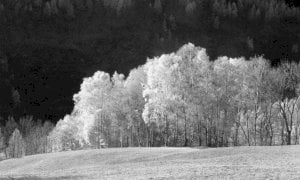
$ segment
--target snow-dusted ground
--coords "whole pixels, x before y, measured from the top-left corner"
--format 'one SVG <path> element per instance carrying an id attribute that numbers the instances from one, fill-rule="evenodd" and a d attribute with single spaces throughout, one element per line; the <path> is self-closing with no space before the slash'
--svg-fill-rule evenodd
<path id="1" fill-rule="evenodd" d="M 87 150 L 57 153 L 29 156 L 19 159 L 13 159 L 0 162 L 0 179 L 34 179 L 79 179 L 179 179 L 262 179 L 300 179 L 300 146 L 278 146 L 276 147 L 237 147 L 209 149 L 183 148 L 133 148 L 113 149 Z"/>

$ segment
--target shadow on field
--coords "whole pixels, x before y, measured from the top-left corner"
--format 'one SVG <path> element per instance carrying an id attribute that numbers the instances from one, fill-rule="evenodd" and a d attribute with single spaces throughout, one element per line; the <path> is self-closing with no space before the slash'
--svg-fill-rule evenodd
<path id="1" fill-rule="evenodd" d="M 0 180 L 79 180 L 84 179 L 84 176 L 67 176 L 51 177 L 52 178 L 48 177 L 44 177 L 32 176 L 28 176 L 26 177 L 20 177 L 16 178 L 14 177 L 0 178 Z"/>

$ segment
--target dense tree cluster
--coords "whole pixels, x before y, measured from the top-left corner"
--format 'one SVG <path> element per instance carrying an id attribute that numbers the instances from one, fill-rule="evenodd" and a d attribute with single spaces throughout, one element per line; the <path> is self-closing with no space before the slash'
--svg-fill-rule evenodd
<path id="1" fill-rule="evenodd" d="M 48 134 L 53 130 L 54 125 L 48 121 L 43 123 L 39 119 L 36 123 L 31 116 L 28 116 L 20 118 L 17 123 L 13 117 L 9 117 L 6 121 L 5 126 L 0 126 L 0 160 L 10 158 L 19 158 L 25 155 L 30 155 L 49 152 L 49 141 Z"/>
<path id="2" fill-rule="evenodd" d="M 292 63 L 284 63 L 276 69 L 272 69 L 267 61 L 260 57 L 253 58 L 248 61 L 242 58 L 236 59 L 221 57 L 213 62 L 209 61 L 204 49 L 194 47 L 191 43 L 180 49 L 176 54 L 164 55 L 149 61 L 145 66 L 147 77 L 147 86 L 144 91 L 146 102 L 143 116 L 148 125 L 150 125 L 152 131 L 158 131 L 162 142 L 166 145 L 179 146 L 203 145 L 212 146 L 247 145 L 266 145 L 299 143 L 299 132 L 298 108 L 299 104 L 297 90 L 300 76 L 299 65 Z"/>
<path id="3" fill-rule="evenodd" d="M 289 18 L 294 17 L 299 19 L 300 17 L 300 10 L 294 7 L 291 7 L 283 1 L 279 1 L 269 0 L 265 1 L 255 0 L 242 0 L 234 1 L 218 0 L 214 0 L 213 5 L 213 9 L 216 14 L 223 17 L 242 17 L 248 14 L 248 18 L 251 20 L 258 20 L 263 18 L 267 21 L 270 21 L 276 19 L 285 18 Z"/>
<path id="4" fill-rule="evenodd" d="M 159 13 L 162 13 L 167 4 L 178 5 L 182 6 L 187 14 L 192 14 L 197 8 L 197 6 L 204 7 L 206 3 L 212 4 L 213 12 L 221 16 L 235 17 L 249 13 L 248 14 L 250 19 L 254 18 L 258 19 L 263 18 L 268 21 L 274 19 L 289 17 L 300 17 L 299 10 L 296 8 L 287 4 L 283 1 L 271 0 L 262 1 L 258 0 L 240 0 L 236 1 L 226 0 L 216 0 L 212 1 L 204 0 L 177 0 L 170 2 L 167 0 L 146 0 L 142 3 L 148 4 Z M 6 10 L 12 11 L 17 16 L 27 13 L 39 12 L 38 15 L 55 16 L 62 16 L 74 18 L 76 13 L 78 14 L 81 11 L 89 11 L 98 10 L 103 7 L 114 9 L 119 15 L 123 9 L 125 10 L 139 3 L 135 0 L 61 0 L 34 0 L 30 1 L 14 0 L 6 0 L 0 4 L 0 12 L 6 12 Z"/>
<path id="5" fill-rule="evenodd" d="M 144 81 L 145 76 L 141 69 L 134 69 L 125 81 L 124 75 L 115 73 L 111 78 L 109 74 L 102 72 L 97 72 L 90 78 L 85 78 L 81 86 L 81 89 L 79 93 L 74 95 L 74 99 L 75 105 L 72 114 L 67 116 L 58 122 L 55 128 L 51 133 L 49 137 L 52 146 L 50 150 L 55 151 L 88 147 L 100 148 L 104 146 L 114 147 L 133 146 L 145 146 L 144 141 L 145 124 L 141 117 L 142 109 L 143 111 L 144 101 L 142 95 L 142 84 Z"/>
<path id="6" fill-rule="evenodd" d="M 93 10 L 102 6 L 116 10 L 119 13 L 124 9 L 131 7 L 133 3 L 132 0 L 84 0 L 78 1 L 80 0 L 32 0 L 28 1 L 16 0 L 8 0 L 0 3 L 0 12 L 12 11 L 14 16 L 21 16 L 27 13 L 32 13 L 32 14 L 36 13 L 40 15 L 53 16 L 61 16 L 69 18 L 74 18 L 76 13 L 78 13 L 81 11 L 85 11 L 92 12 Z"/>
<path id="7" fill-rule="evenodd" d="M 79 93 L 74 96 L 75 107 L 72 114 L 60 121 L 52 132 L 50 138 L 60 140 L 53 143 L 53 146 L 60 146 L 58 150 L 62 150 L 89 147 L 100 148 L 104 146 L 113 147 L 144 146 L 208 146 L 212 147 L 250 145 L 283 145 L 298 144 L 300 123 L 298 116 L 300 112 L 299 90 L 300 70 L 299 64 L 286 62 L 273 69 L 265 58 L 255 57 L 250 59 L 219 57 L 216 61 L 210 62 L 205 49 L 196 47 L 192 44 L 186 44 L 175 53 L 167 54 L 148 60 L 146 64 L 131 71 L 126 80 L 123 75 L 115 73 L 111 78 L 109 74 L 102 72 L 96 72 L 92 77 L 84 79 Z"/>
<path id="8" fill-rule="evenodd" d="M 0 127 L 0 159 L 15 158 L 33 154 L 80 149 L 85 148 L 159 146 L 205 146 L 214 147 L 231 146 L 284 145 L 299 144 L 300 126 L 299 114 L 300 110 L 299 92 L 300 72 L 300 65 L 292 62 L 283 62 L 277 68 L 272 68 L 267 60 L 262 57 L 254 57 L 249 59 L 220 57 L 214 61 L 210 61 L 205 49 L 189 43 L 180 48 L 177 52 L 149 59 L 144 65 L 130 71 L 127 79 L 123 74 L 114 73 L 112 76 L 99 70 L 91 77 L 84 79 L 79 92 L 73 96 L 74 106 L 72 113 L 61 120 L 55 126 L 49 122 L 35 121 L 29 115 L 16 121 L 10 116 L 6 121 L 5 125 Z"/>

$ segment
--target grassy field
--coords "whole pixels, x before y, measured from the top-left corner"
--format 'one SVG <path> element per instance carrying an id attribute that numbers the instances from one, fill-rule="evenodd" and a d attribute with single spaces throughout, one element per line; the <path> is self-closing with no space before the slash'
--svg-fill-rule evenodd
<path id="1" fill-rule="evenodd" d="M 46 154 L 29 156 L 19 159 L 13 159 L 0 162 L 0 179 L 6 180 L 11 179 L 27 179 L 25 180 L 47 179 L 110 179 L 284 179 L 300 179 L 300 146 L 289 146 L 281 147 L 277 147 L 237 147 L 210 149 L 182 148 L 133 148 L 113 149 L 87 150 Z"/>

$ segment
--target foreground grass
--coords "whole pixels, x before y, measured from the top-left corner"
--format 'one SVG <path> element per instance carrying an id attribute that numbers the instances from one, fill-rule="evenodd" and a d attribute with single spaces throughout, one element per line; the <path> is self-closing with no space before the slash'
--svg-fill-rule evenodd
<path id="1" fill-rule="evenodd" d="M 300 146 L 287 146 L 283 147 L 236 147 L 212 149 L 178 148 L 135 148 L 113 149 L 87 150 L 46 154 L 29 156 L 19 159 L 13 159 L 0 162 L 0 179 L 33 179 L 31 180 L 40 179 L 104 179 L 285 179 L 300 179 Z"/>

